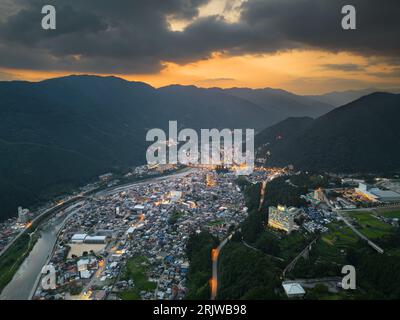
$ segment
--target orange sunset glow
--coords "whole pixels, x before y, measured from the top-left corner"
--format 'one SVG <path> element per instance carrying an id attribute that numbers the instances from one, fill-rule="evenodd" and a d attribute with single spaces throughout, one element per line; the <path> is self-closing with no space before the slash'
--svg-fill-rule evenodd
<path id="1" fill-rule="evenodd" d="M 270 55 L 257 55 L 229 56 L 217 53 L 213 54 L 209 59 L 182 65 L 174 63 L 165 62 L 164 67 L 160 72 L 152 74 L 112 74 L 131 81 L 143 81 L 157 88 L 171 84 L 194 85 L 201 87 L 219 87 L 223 88 L 236 87 L 265 88 L 264 87 L 280 88 L 301 94 L 312 94 L 318 92 L 326 92 L 334 90 L 346 90 L 350 85 L 345 81 L 332 82 L 335 78 L 352 82 L 351 89 L 359 89 L 375 85 L 378 81 L 381 87 L 392 88 L 396 82 L 400 87 L 400 79 L 394 79 L 390 77 L 381 78 L 375 75 L 384 73 L 390 70 L 390 66 L 385 64 L 378 64 L 369 66 L 366 58 L 348 53 L 332 53 L 320 51 L 289 51 Z M 85 74 L 85 72 L 55 71 L 49 72 L 29 70 L 23 70 L 3 69 L 2 72 L 12 75 L 14 79 L 21 79 L 31 81 L 35 81 L 67 75 L 72 73 L 79 74 Z M 356 64 L 366 67 L 361 71 L 347 72 L 327 69 L 322 66 L 330 64 Z"/>
<path id="2" fill-rule="evenodd" d="M 86 41 L 80 41 L 85 35 L 78 30 L 68 28 L 49 38 L 48 33 L 33 33 L 9 42 L 14 28 L 12 21 L 25 9 L 37 11 L 34 5 L 26 1 L 16 4 L 9 1 L 3 5 L 3 13 L 0 18 L 10 35 L 0 41 L 0 61 L 0 80 L 19 80 L 38 81 L 73 74 L 113 75 L 132 81 L 143 81 L 157 88 L 173 84 L 228 88 L 233 87 L 264 88 L 280 88 L 298 94 L 320 94 L 333 91 L 356 90 L 368 88 L 383 89 L 398 89 L 400 85 L 400 72 L 391 38 L 379 45 L 374 42 L 372 32 L 376 30 L 376 39 L 382 39 L 379 27 L 354 31 L 340 31 L 340 7 L 327 7 L 320 13 L 318 7 L 313 6 L 309 16 L 305 17 L 299 3 L 290 1 L 224 0 L 204 0 L 192 5 L 182 3 L 180 7 L 142 6 L 140 1 L 126 1 L 111 19 L 115 19 L 114 26 L 119 24 L 117 16 L 125 20 L 124 11 L 133 12 L 121 27 L 121 35 L 110 27 L 104 30 L 88 31 Z M 107 12 L 111 4 L 92 8 L 98 19 L 104 19 L 104 23 L 110 23 Z M 141 15 L 148 15 L 148 19 L 154 19 L 155 30 L 148 25 L 142 26 Z M 311 24 L 304 31 L 294 18 L 300 20 L 309 18 Z M 323 13 L 330 22 L 325 26 L 319 18 Z M 63 40 L 64 35 L 75 41 L 65 46 Z M 323 38 L 319 34 L 329 36 L 332 43 Z M 60 12 L 59 23 L 63 23 L 64 16 Z M 287 16 L 291 10 L 299 13 Z M 32 51 L 32 60 L 27 52 Z M 82 11 L 88 9 L 82 4 Z M 77 4 L 75 11 L 81 10 Z M 91 49 L 91 41 L 95 49 Z M 27 41 L 31 37 L 33 42 Z"/>

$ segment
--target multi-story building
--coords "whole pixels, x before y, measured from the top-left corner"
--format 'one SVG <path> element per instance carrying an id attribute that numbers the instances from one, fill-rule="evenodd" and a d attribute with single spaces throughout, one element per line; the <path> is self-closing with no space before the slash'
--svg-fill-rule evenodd
<path id="1" fill-rule="evenodd" d="M 326 202 L 326 197 L 324 191 L 320 188 L 319 188 L 314 191 L 314 199 L 322 202 Z"/>
<path id="2" fill-rule="evenodd" d="M 289 234 L 295 227 L 294 219 L 297 214 L 299 209 L 292 207 L 288 208 L 285 206 L 278 205 L 278 207 L 271 206 L 269 207 L 268 226 L 277 229 L 285 231 Z"/>
<path id="3" fill-rule="evenodd" d="M 21 207 L 18 207 L 18 222 L 25 224 L 26 223 L 30 220 L 30 218 L 29 213 L 30 215 L 29 209 L 25 209 Z"/>

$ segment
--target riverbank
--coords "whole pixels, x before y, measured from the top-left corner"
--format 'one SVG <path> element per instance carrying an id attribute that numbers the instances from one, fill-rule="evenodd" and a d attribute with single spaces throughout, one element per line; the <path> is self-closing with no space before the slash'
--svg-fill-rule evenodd
<path id="1" fill-rule="evenodd" d="M 0 294 L 9 282 L 10 282 L 24 260 L 27 257 L 34 246 L 37 240 L 37 235 L 30 236 L 30 234 L 26 233 L 17 240 L 14 244 L 11 250 L 9 250 L 1 257 L 0 264 Z M 35 237 L 35 239 L 31 238 Z"/>
<path id="2" fill-rule="evenodd" d="M 40 246 L 30 246 L 23 257 L 18 259 L 17 252 L 24 252 L 22 247 L 30 241 L 23 234 L 31 233 L 35 231 L 57 213 L 63 210 L 67 210 L 89 196 L 89 194 L 82 194 L 74 198 L 67 201 L 62 205 L 57 206 L 57 208 L 51 208 L 52 212 L 45 212 L 45 216 L 41 215 L 40 220 L 36 221 L 30 228 L 25 230 L 20 236 L 7 250 L 1 258 L 0 262 L 8 262 L 6 263 L 0 263 L 0 275 L 8 275 L 1 284 L 0 289 L 1 299 L 12 299 L 15 295 L 3 294 L 3 291 L 10 282 L 15 280 L 17 284 L 15 288 L 19 291 L 18 287 L 24 272 L 26 273 L 29 267 L 27 263 L 23 265 L 26 259 L 32 256 L 32 263 L 40 265 L 40 268 L 34 268 L 34 281 L 31 281 L 33 276 L 29 278 L 28 283 L 32 283 L 28 293 L 24 295 L 23 299 L 30 299 L 40 280 L 40 272 L 42 267 L 46 264 L 46 260 L 49 260 L 57 240 L 56 234 L 62 229 L 62 225 L 57 225 L 57 228 L 49 232 L 45 231 L 41 231 L 42 236 L 39 240 L 50 242 L 51 246 L 49 248 L 49 242 L 45 245 L 40 242 Z M 184 173 L 190 169 L 186 168 L 182 168 L 169 173 L 142 177 L 128 181 L 122 181 L 117 185 L 110 187 L 98 189 L 90 191 L 90 196 L 107 192 L 118 192 L 133 185 L 167 178 L 170 176 Z M 15 267 L 10 268 L 15 262 Z M 10 254 L 9 258 L 2 259 L 6 257 Z"/>

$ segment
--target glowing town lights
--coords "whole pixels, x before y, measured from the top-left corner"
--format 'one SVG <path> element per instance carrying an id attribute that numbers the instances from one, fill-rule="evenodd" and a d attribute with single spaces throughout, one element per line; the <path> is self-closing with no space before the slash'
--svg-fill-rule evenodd
<path id="1" fill-rule="evenodd" d="M 206 176 L 206 185 L 209 187 L 214 187 L 216 184 L 216 182 L 213 176 L 214 175 L 208 174 Z"/>
<path id="2" fill-rule="evenodd" d="M 281 205 L 277 205 L 279 206 L 277 207 L 279 211 L 285 211 L 286 207 L 285 209 L 285 206 Z"/>

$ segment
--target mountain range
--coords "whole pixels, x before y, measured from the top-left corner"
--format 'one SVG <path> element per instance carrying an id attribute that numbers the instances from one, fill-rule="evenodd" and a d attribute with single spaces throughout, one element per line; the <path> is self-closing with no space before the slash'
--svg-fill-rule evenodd
<path id="1" fill-rule="evenodd" d="M 266 164 L 279 166 L 293 164 L 296 168 L 306 170 L 325 170 L 335 172 L 367 172 L 386 173 L 400 170 L 400 133 L 397 129 L 400 116 L 400 94 L 373 93 L 334 110 L 314 120 L 310 118 L 293 118 L 287 119 L 259 133 L 256 139 L 257 146 L 263 146 L 269 154 Z"/>
<path id="2" fill-rule="evenodd" d="M 244 90 L 203 89 L 192 86 L 173 85 L 157 89 L 140 82 L 131 82 L 115 77 L 77 76 L 70 76 L 33 83 L 22 81 L 0 82 L 0 217 L 14 215 L 18 205 L 28 206 L 47 199 L 65 190 L 66 186 L 75 186 L 109 170 L 141 164 L 145 163 L 145 151 L 148 144 L 144 141 L 147 130 L 154 128 L 167 129 L 169 120 L 177 120 L 180 128 L 253 128 L 260 130 L 284 119 L 289 115 L 301 115 L 316 116 L 324 113 L 333 107 L 312 100 L 284 92 L 268 90 L 255 91 L 249 90 L 244 95 Z"/>
<path id="3" fill-rule="evenodd" d="M 14 215 L 18 206 L 30 206 L 44 201 L 64 192 L 69 188 L 81 185 L 97 176 L 110 170 L 125 168 L 145 163 L 146 148 L 151 142 L 145 142 L 146 132 L 152 128 L 161 128 L 167 131 L 168 121 L 176 120 L 180 129 L 187 127 L 195 129 L 208 128 L 253 128 L 260 133 L 256 140 L 268 141 L 276 130 L 286 137 L 273 147 L 278 151 L 270 160 L 279 163 L 294 162 L 292 151 L 305 159 L 316 152 L 327 152 L 330 158 L 333 153 L 322 148 L 324 140 L 319 140 L 319 136 L 329 136 L 329 130 L 333 130 L 331 134 L 343 132 L 343 137 L 350 134 L 360 134 L 362 128 L 368 137 L 367 128 L 379 137 L 383 131 L 391 131 L 394 126 L 385 129 L 378 121 L 387 121 L 392 125 L 395 118 L 392 110 L 381 111 L 386 108 L 386 102 L 392 103 L 393 96 L 376 95 L 375 104 L 383 106 L 375 110 L 370 98 L 355 103 L 360 105 L 358 109 L 372 110 L 361 118 L 365 126 L 360 126 L 353 133 L 346 128 L 354 125 L 352 117 L 359 118 L 359 111 L 342 111 L 316 97 L 302 96 L 278 89 L 258 89 L 236 88 L 227 89 L 174 85 L 158 88 L 139 82 L 132 82 L 114 77 L 82 76 L 68 76 L 34 83 L 23 81 L 0 82 L 0 219 Z M 388 167 L 396 167 L 397 163 L 388 156 L 381 158 L 387 160 Z M 348 138 L 339 138 L 339 142 L 346 145 Z M 293 144 L 294 139 L 299 139 L 299 146 Z M 344 153 L 350 158 L 349 152 L 345 148 Z M 383 119 L 374 115 L 376 111 Z M 328 164 L 328 159 L 320 158 Z M 369 168 L 365 163 L 362 169 Z M 285 148 L 286 142 L 291 150 Z M 303 160 L 298 159 L 300 166 Z M 322 168 L 324 163 L 317 165 Z M 388 113 L 388 119 L 383 117 Z M 368 117 L 374 118 L 369 122 Z"/>
<path id="4" fill-rule="evenodd" d="M 368 89 L 356 90 L 350 90 L 338 92 L 332 92 L 320 95 L 313 95 L 307 96 L 310 98 L 336 107 L 344 105 L 356 100 L 364 96 L 377 92 L 382 92 L 382 90 L 374 88 L 366 88 Z M 387 89 L 383 92 L 394 93 L 400 93 L 400 89 Z"/>

